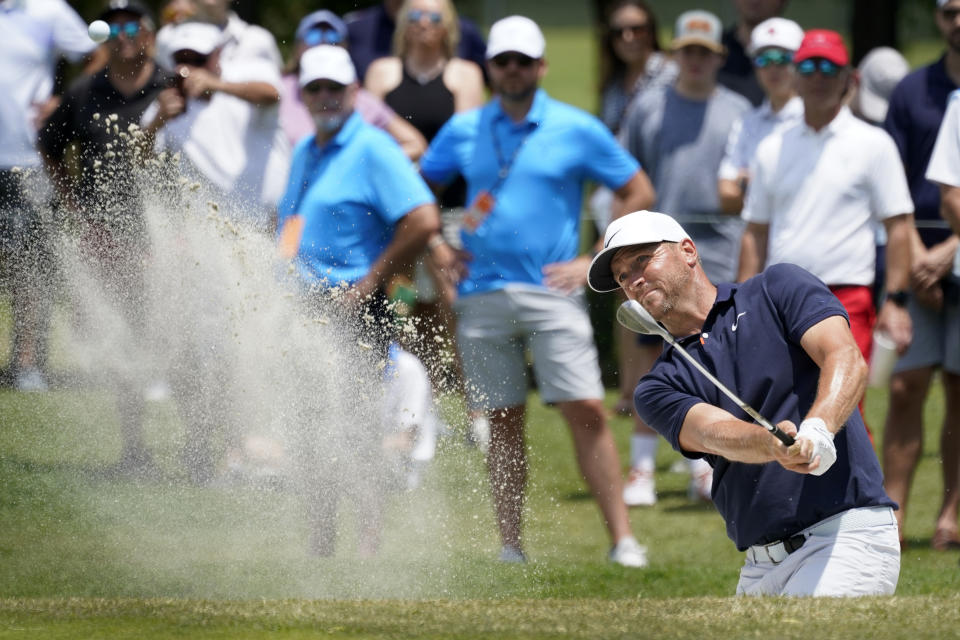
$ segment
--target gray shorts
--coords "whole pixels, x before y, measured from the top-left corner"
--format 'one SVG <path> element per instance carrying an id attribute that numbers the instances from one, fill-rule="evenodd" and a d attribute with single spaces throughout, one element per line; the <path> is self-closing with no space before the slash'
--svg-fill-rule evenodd
<path id="1" fill-rule="evenodd" d="M 566 295 L 534 286 L 512 285 L 505 289 L 466 296 L 457 300 L 455 307 L 458 317 L 457 336 L 467 382 L 468 402 L 471 408 L 487 410 L 525 405 L 528 387 L 526 350 L 532 354 L 534 377 L 544 403 L 603 398 L 603 392 L 597 352 L 583 294 Z"/>
<path id="2" fill-rule="evenodd" d="M 894 373 L 938 366 L 953 374 L 960 374 L 960 279 L 950 276 L 944 284 L 944 303 L 941 310 L 937 311 L 921 305 L 911 298 L 908 303 L 908 308 L 913 325 L 913 339 L 908 349 L 895 365 Z"/>

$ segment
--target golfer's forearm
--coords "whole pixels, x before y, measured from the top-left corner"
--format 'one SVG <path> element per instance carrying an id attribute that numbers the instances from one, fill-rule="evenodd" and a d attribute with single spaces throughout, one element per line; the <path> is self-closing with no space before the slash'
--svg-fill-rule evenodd
<path id="1" fill-rule="evenodd" d="M 806 417 L 817 417 L 823 419 L 831 432 L 836 433 L 855 409 L 866 388 L 867 366 L 858 347 L 854 344 L 830 351 L 821 367 L 816 398 Z"/>
<path id="2" fill-rule="evenodd" d="M 679 440 L 681 447 L 685 450 L 719 455 L 727 460 L 755 464 L 762 464 L 774 460 L 771 447 L 776 445 L 776 439 L 760 426 L 737 419 L 722 409 L 704 403 L 695 405 L 688 413 L 681 430 Z"/>

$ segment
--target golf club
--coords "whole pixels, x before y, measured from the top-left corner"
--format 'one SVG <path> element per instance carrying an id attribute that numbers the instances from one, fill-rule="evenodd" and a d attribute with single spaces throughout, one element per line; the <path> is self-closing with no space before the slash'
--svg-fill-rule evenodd
<path id="1" fill-rule="evenodd" d="M 647 310 L 635 300 L 627 300 L 619 307 L 616 316 L 621 325 L 634 332 L 650 335 L 659 335 L 673 347 L 722 392 L 758 423 L 765 428 L 787 446 L 794 445 L 794 438 L 788 435 L 771 423 L 754 409 L 738 397 L 679 345 L 671 334 L 651 316 Z"/>

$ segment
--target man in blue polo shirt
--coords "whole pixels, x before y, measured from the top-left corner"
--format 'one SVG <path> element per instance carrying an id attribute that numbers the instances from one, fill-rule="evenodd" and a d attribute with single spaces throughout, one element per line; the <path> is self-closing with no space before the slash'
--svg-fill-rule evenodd
<path id="1" fill-rule="evenodd" d="M 288 186 L 278 211 L 280 248 L 282 256 L 293 259 L 306 286 L 308 299 L 329 309 L 335 299 L 360 339 L 379 359 L 386 359 L 393 326 L 384 285 L 425 247 L 428 237 L 439 230 L 439 213 L 432 194 L 394 140 L 381 130 L 365 123 L 352 109 L 359 85 L 348 53 L 341 46 L 321 45 L 307 50 L 301 58 L 299 80 L 304 102 L 316 125 L 316 134 L 301 141 L 295 149 Z M 336 513 L 346 477 L 358 486 L 357 501 L 367 509 L 360 516 L 360 549 L 363 554 L 376 552 L 382 507 L 378 500 L 378 477 L 383 465 L 376 464 L 380 444 L 375 430 L 358 415 L 355 424 L 326 425 L 324 442 L 307 441 L 300 449 L 310 499 L 311 549 L 316 555 L 329 556 L 335 551 Z M 363 360 L 365 349 L 357 349 L 357 360 Z M 333 295 L 333 288 L 345 289 L 344 295 Z M 336 457 L 322 454 L 337 451 Z"/>
<path id="2" fill-rule="evenodd" d="M 513 15 L 492 25 L 487 49 L 488 71 L 497 96 L 482 108 L 453 116 L 438 134 L 421 160 L 421 171 L 431 182 L 444 183 L 461 173 L 467 181 L 469 206 L 460 235 L 469 261 L 458 262 L 450 248 L 431 239 L 432 256 L 447 273 L 459 277 L 458 336 L 472 410 L 485 412 L 490 422 L 488 466 L 502 544 L 501 561 L 524 562 L 520 525 L 527 468 L 523 432 L 527 390 L 525 348 L 532 352 L 537 383 L 543 400 L 558 407 L 571 429 L 580 469 L 599 505 L 613 543 L 610 560 L 625 566 L 645 566 L 645 551 L 633 537 L 622 498 L 618 455 L 606 420 L 597 354 L 582 295 L 590 256 L 578 256 L 583 181 L 591 179 L 609 186 L 624 204 L 621 212 L 653 202 L 650 182 L 597 118 L 550 98 L 537 86 L 546 69 L 543 34 L 531 19 Z"/>
<path id="3" fill-rule="evenodd" d="M 866 365 L 850 331 L 844 308 L 823 282 L 790 263 L 774 265 L 742 284 L 712 284 L 703 271 L 696 246 L 681 226 L 667 214 L 639 211 L 613 221 L 606 230 L 604 247 L 591 264 L 588 283 L 599 292 L 622 289 L 628 298 L 638 302 L 677 339 L 681 346 L 740 398 L 797 440 L 789 448 L 757 424 L 670 346 L 636 388 L 635 403 L 639 415 L 687 458 L 704 458 L 714 467 L 713 501 L 726 522 L 728 535 L 747 556 L 736 592 L 743 595 L 848 596 L 893 594 L 898 580 L 900 557 L 893 503 L 883 491 L 881 470 L 856 406 L 866 384 Z"/>
<path id="4" fill-rule="evenodd" d="M 941 448 L 943 483 L 941 506 L 930 545 L 940 551 L 959 548 L 958 519 L 960 504 L 960 375 L 955 364 L 957 355 L 951 347 L 957 330 L 953 318 L 960 314 L 960 292 L 950 274 L 953 256 L 960 242 L 940 217 L 941 201 L 939 188 L 925 176 L 950 93 L 960 86 L 960 0 L 937 0 L 935 20 L 947 46 L 945 54 L 938 60 L 907 75 L 892 92 L 884 127 L 896 143 L 902 159 L 915 211 L 919 241 L 914 245 L 909 295 L 905 291 L 900 302 L 906 305 L 912 321 L 914 340 L 896 364 L 890 386 L 889 405 L 883 439 L 883 462 L 886 491 L 899 505 L 898 518 L 904 540 L 907 505 L 913 475 L 923 450 L 922 444 L 924 407 L 934 374 L 939 367 L 946 401 L 942 430 Z"/>

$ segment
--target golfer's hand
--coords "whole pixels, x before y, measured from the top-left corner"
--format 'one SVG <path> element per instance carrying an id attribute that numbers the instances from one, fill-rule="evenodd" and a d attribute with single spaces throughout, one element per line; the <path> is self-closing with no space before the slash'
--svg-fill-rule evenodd
<path id="1" fill-rule="evenodd" d="M 811 473 L 819 466 L 820 458 L 814 455 L 814 443 L 807 439 L 797 439 L 797 426 L 789 420 L 784 420 L 777 425 L 784 433 L 795 438 L 795 443 L 788 447 L 775 437 L 770 435 L 771 456 L 787 470 L 804 474 Z"/>
<path id="2" fill-rule="evenodd" d="M 552 263 L 547 265 L 543 268 L 544 282 L 548 288 L 565 293 L 571 293 L 586 285 L 589 266 L 591 262 L 591 258 L 585 255 L 566 262 Z"/>
<path id="3" fill-rule="evenodd" d="M 907 309 L 896 305 L 888 299 L 883 304 L 877 321 L 876 330 L 887 334 L 894 340 L 898 353 L 902 355 L 909 346 L 912 340 L 912 323 Z"/>

